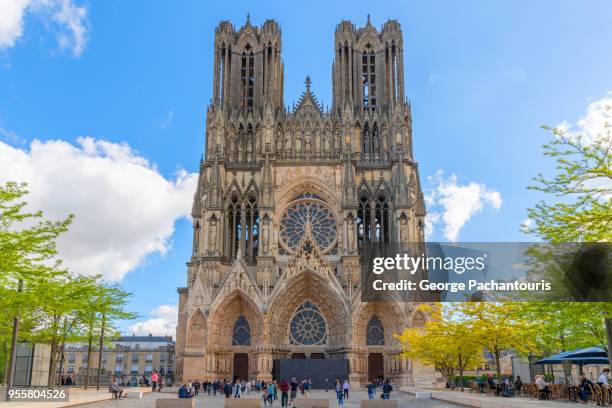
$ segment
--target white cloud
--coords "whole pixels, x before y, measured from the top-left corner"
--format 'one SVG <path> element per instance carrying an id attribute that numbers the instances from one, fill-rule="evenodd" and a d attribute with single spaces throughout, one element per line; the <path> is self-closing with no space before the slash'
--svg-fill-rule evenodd
<path id="1" fill-rule="evenodd" d="M 129 272 L 143 263 L 147 256 L 156 253 L 164 254 L 170 247 L 175 221 L 181 217 L 188 216 L 198 176 L 180 170 L 173 179 L 165 179 L 154 166 L 127 145 L 84 137 L 78 139 L 78 145 L 59 140 L 42 142 L 35 140 L 31 143 L 29 150 L 13 147 L 0 141 L 0 182 L 12 181 L 27 182 L 30 193 L 27 198 L 31 208 L 43 210 L 47 219 L 63 219 L 69 214 L 74 214 L 75 218 L 68 232 L 59 239 L 58 248 L 65 265 L 74 272 L 86 274 L 102 274 L 108 281 L 119 281 Z"/>
<path id="2" fill-rule="evenodd" d="M 438 223 L 443 223 L 442 230 L 444 237 L 451 241 L 457 241 L 461 230 L 467 222 L 476 214 L 480 212 L 487 206 L 496 209 L 501 207 L 502 201 L 500 193 L 488 188 L 483 184 L 472 182 L 459 186 L 457 176 L 453 174 L 445 179 L 443 170 L 438 170 L 434 176 L 427 177 L 432 186 L 426 191 L 426 201 L 431 215 L 427 217 L 426 234 L 431 235 Z"/>
<path id="3" fill-rule="evenodd" d="M 582 140 L 586 143 L 591 143 L 596 140 L 605 139 L 609 141 L 612 136 L 612 90 L 602 98 L 591 102 L 587 107 L 585 116 L 578 120 L 575 124 L 571 124 L 565 121 L 558 125 L 556 129 L 569 136 L 582 136 Z"/>
<path id="4" fill-rule="evenodd" d="M 159 306 L 150 312 L 151 318 L 141 322 L 138 322 L 128 327 L 128 331 L 130 334 L 141 335 L 146 335 L 150 334 L 154 335 L 175 336 L 178 314 L 178 307 L 176 304 L 172 305 L 165 304 Z"/>
<path id="5" fill-rule="evenodd" d="M 88 29 L 87 8 L 83 6 L 78 6 L 71 0 L 0 0 L 0 50 L 12 48 L 23 34 L 24 22 L 27 16 L 31 15 L 41 20 L 45 26 L 55 34 L 60 50 L 68 49 L 75 56 L 80 56 L 85 49 L 88 38 Z"/>
<path id="6" fill-rule="evenodd" d="M 31 0 L 2 0 L 0 3 L 0 49 L 9 48 L 13 47 L 17 39 L 20 38 L 23 32 L 23 19 L 25 10 Z"/>

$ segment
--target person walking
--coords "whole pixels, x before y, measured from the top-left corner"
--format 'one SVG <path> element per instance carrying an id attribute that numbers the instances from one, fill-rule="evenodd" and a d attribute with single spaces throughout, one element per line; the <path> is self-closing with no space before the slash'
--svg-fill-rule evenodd
<path id="1" fill-rule="evenodd" d="M 157 388 L 158 378 L 158 374 L 156 369 L 151 376 L 152 388 L 152 392 L 155 392 Z"/>
<path id="2" fill-rule="evenodd" d="M 164 385 L 165 380 L 164 379 L 163 375 L 161 375 L 159 376 L 157 392 L 161 392 L 162 389 Z"/>
<path id="3" fill-rule="evenodd" d="M 348 379 L 345 379 L 345 380 L 342 387 L 343 389 L 344 397 L 345 399 L 349 399 L 349 388 L 350 388 L 349 384 Z"/>
<path id="4" fill-rule="evenodd" d="M 234 398 L 239 398 L 241 397 L 242 389 L 241 384 L 239 379 L 237 379 L 234 385 Z"/>
<path id="5" fill-rule="evenodd" d="M 373 401 L 375 393 L 375 388 L 374 384 L 372 380 L 370 380 L 367 385 L 368 399 Z"/>
<path id="6" fill-rule="evenodd" d="M 225 398 L 227 399 L 231 398 L 232 392 L 232 384 L 230 381 L 226 379 L 225 382 L 224 386 Z"/>
<path id="7" fill-rule="evenodd" d="M 201 383 L 197 379 L 192 383 L 194 390 L 194 395 L 197 396 L 199 395 L 199 392 L 201 387 Z"/>
<path id="8" fill-rule="evenodd" d="M 393 389 L 393 387 L 389 380 L 386 380 L 383 385 L 382 388 L 382 397 L 387 400 L 390 399 L 390 394 Z"/>
<path id="9" fill-rule="evenodd" d="M 296 398 L 297 390 L 299 385 L 297 382 L 295 377 L 293 377 L 291 382 L 290 385 L 290 401 L 292 404 L 295 398 Z"/>
<path id="10" fill-rule="evenodd" d="M 344 394 L 343 390 L 342 385 L 339 380 L 336 380 L 335 385 L 336 383 L 336 392 L 339 406 L 344 406 Z"/>
<path id="11" fill-rule="evenodd" d="M 289 388 L 290 388 L 289 384 L 287 380 L 283 378 L 279 385 L 279 388 L 281 392 L 281 407 L 285 407 L 288 406 L 289 392 Z"/>
<path id="12" fill-rule="evenodd" d="M 273 383 L 271 381 L 268 386 L 268 397 L 269 405 L 272 406 L 274 399 L 275 387 Z"/>

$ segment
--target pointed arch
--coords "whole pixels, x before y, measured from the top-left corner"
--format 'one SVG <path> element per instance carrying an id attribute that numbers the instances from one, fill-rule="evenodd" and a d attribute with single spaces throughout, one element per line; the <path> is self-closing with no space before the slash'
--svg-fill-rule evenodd
<path id="1" fill-rule="evenodd" d="M 271 297 L 270 306 L 268 315 L 270 319 L 270 343 L 278 345 L 289 345 L 291 341 L 290 336 L 290 323 L 298 310 L 307 301 L 316 306 L 325 320 L 327 329 L 327 345 L 336 345 L 345 344 L 348 335 L 345 326 L 351 317 L 348 306 L 343 299 L 341 291 L 335 280 L 324 277 L 315 272 L 306 269 L 290 278 L 282 280 L 275 289 Z M 293 296 L 286 296 L 287 293 L 293 293 Z"/>
<path id="2" fill-rule="evenodd" d="M 369 321 L 367 325 L 366 332 L 366 346 L 377 346 L 385 344 L 385 334 L 384 327 L 382 322 L 377 315 L 373 315 Z"/>
<path id="3" fill-rule="evenodd" d="M 264 320 L 260 309 L 255 300 L 240 289 L 235 289 L 222 297 L 220 301 L 214 303 L 211 309 L 209 324 L 209 344 L 218 347 L 232 346 L 234 339 L 234 328 L 242 315 L 247 322 L 249 329 L 251 345 L 262 344 L 264 333 Z"/>
<path id="4" fill-rule="evenodd" d="M 207 325 L 206 318 L 203 312 L 198 308 L 193 313 L 188 322 L 188 326 L 186 344 L 186 349 L 193 352 L 202 352 L 206 344 Z"/>
<path id="5" fill-rule="evenodd" d="M 251 345 L 251 331 L 250 326 L 247 319 L 241 314 L 236 320 L 234 324 L 232 335 L 232 346 L 246 346 Z"/>

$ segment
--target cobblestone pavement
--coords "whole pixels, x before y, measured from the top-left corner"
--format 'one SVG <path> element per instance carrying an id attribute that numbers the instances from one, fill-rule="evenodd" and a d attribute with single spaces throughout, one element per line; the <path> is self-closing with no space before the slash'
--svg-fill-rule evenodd
<path id="1" fill-rule="evenodd" d="M 167 398 L 172 396 L 172 394 L 161 393 L 145 393 L 142 400 L 128 399 L 124 399 L 116 401 L 106 401 L 80 405 L 80 407 L 105 408 L 155 408 L 155 399 L 160 398 Z M 461 407 L 458 405 L 434 400 L 416 399 L 412 395 L 404 393 L 393 393 L 391 398 L 399 400 L 399 407 L 420 408 L 446 408 Z M 220 397 L 199 396 L 195 399 L 197 408 L 224 408 L 224 399 Z M 361 399 L 367 399 L 367 393 L 364 391 L 353 391 L 344 405 L 347 408 L 359 408 Z M 338 407 L 334 392 L 315 391 L 311 393 L 311 398 L 327 398 L 331 400 L 330 404 L 330 408 Z M 281 408 L 280 399 L 273 403 L 273 408 Z M 258 394 L 252 393 L 249 395 L 245 395 L 244 398 L 257 398 Z"/>

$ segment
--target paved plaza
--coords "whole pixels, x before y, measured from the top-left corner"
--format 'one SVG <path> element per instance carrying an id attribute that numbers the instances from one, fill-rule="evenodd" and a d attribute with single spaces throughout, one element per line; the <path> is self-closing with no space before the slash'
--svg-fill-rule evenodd
<path id="1" fill-rule="evenodd" d="M 141 400 L 129 399 L 115 400 L 79 405 L 83 407 L 102 408 L 155 408 L 155 399 L 160 398 L 168 398 L 172 394 L 160 393 L 146 393 Z M 461 407 L 459 405 L 433 400 L 416 399 L 411 394 L 403 393 L 393 393 L 391 398 L 399 400 L 399 407 L 422 408 L 442 408 Z M 220 408 L 224 407 L 224 398 L 218 397 L 199 396 L 195 399 L 197 408 Z M 349 400 L 345 401 L 344 406 L 348 408 L 359 408 L 361 400 L 367 399 L 367 393 L 364 391 L 357 391 L 351 393 Z M 331 400 L 330 407 L 334 407 L 338 406 L 335 396 L 335 392 L 327 392 L 318 390 L 311 393 L 311 398 L 328 398 Z M 262 394 L 252 393 L 250 395 L 246 395 L 242 398 L 257 398 Z M 280 399 L 273 403 L 273 408 L 280 408 L 281 404 Z"/>

